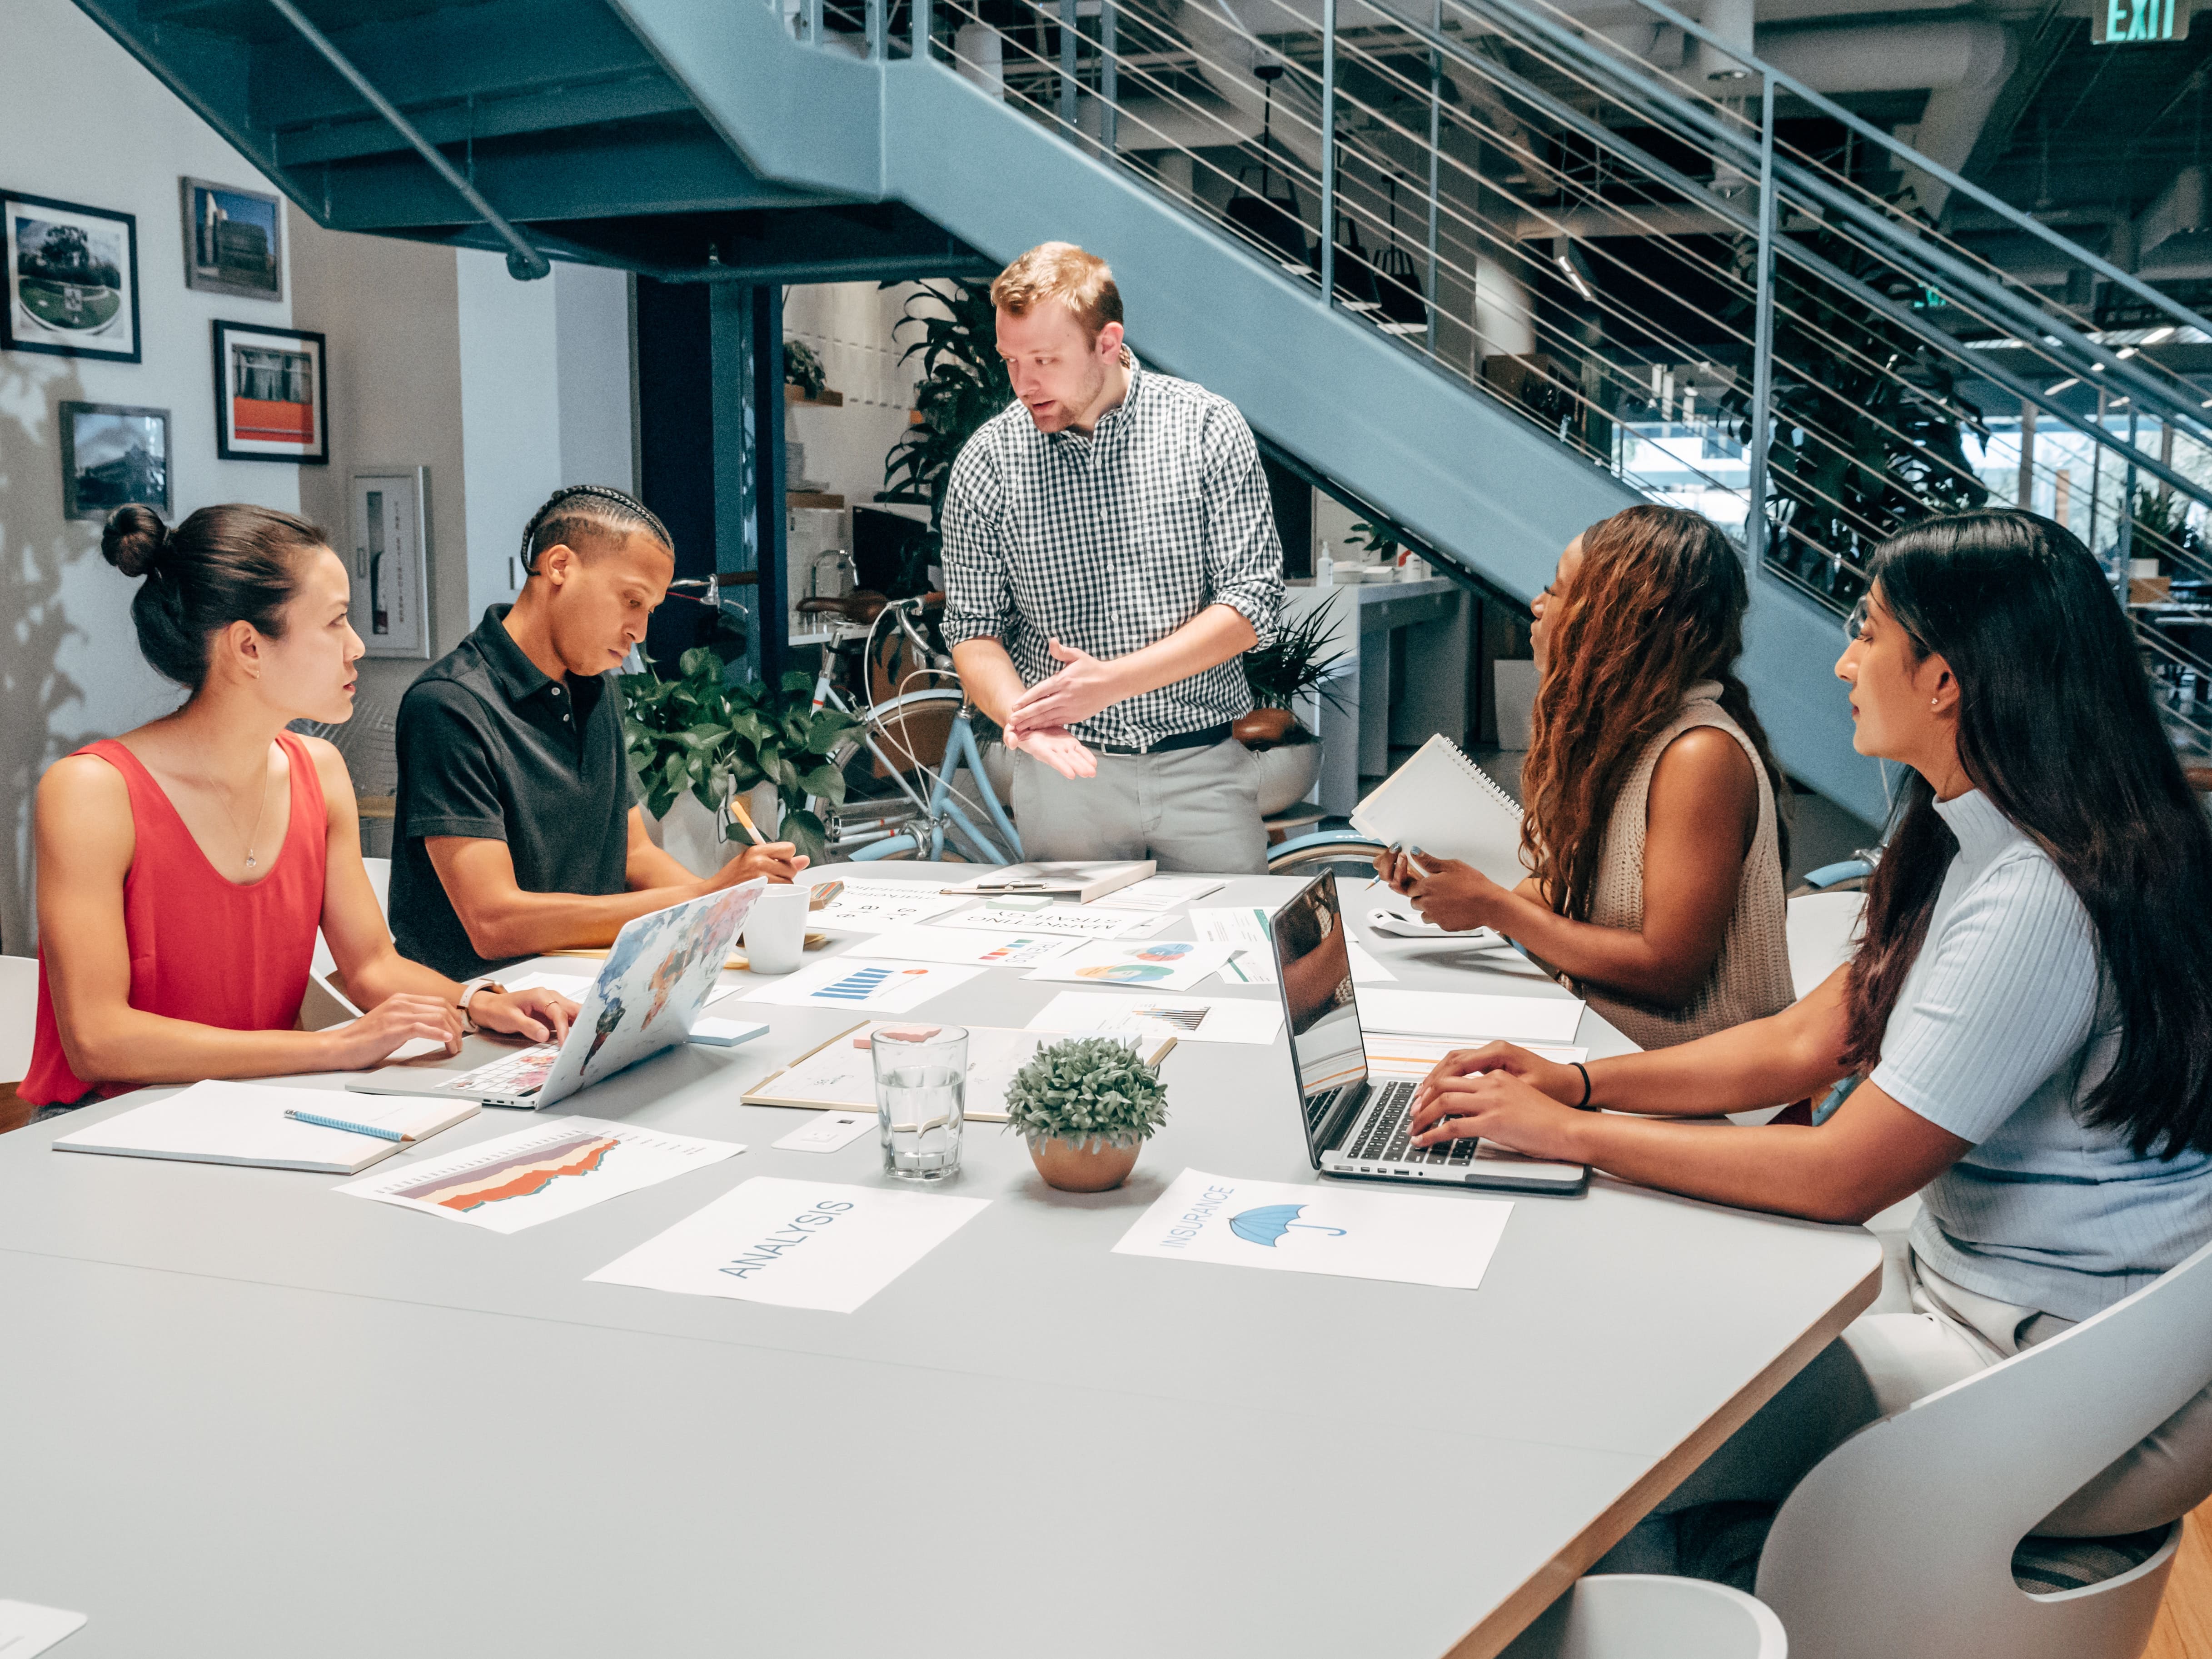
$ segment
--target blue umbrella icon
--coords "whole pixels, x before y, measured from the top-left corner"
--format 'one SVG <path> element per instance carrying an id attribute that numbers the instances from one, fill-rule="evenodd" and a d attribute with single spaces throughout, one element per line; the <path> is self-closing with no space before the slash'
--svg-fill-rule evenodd
<path id="1" fill-rule="evenodd" d="M 1334 1236 L 1345 1236 L 1346 1229 L 1298 1222 L 1296 1218 L 1305 1206 L 1298 1204 L 1276 1204 L 1240 1212 L 1230 1219 L 1231 1231 L 1238 1237 L 1256 1244 L 1274 1247 L 1285 1231 L 1293 1226 L 1320 1231 Z"/>

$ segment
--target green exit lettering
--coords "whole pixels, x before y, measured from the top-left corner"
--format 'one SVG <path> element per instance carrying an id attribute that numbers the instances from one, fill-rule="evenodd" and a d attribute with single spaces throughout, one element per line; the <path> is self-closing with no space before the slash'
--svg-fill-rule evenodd
<path id="1" fill-rule="evenodd" d="M 2112 44 L 2174 40 L 2175 36 L 2176 0 L 2104 0 L 2097 44 Z"/>

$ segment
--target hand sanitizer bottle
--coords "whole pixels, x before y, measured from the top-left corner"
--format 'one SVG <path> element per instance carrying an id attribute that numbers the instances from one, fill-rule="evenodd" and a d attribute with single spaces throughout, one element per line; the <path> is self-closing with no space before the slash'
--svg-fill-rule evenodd
<path id="1" fill-rule="evenodd" d="M 1323 541 L 1316 565 L 1316 586 L 1322 588 L 1333 587 L 1335 584 L 1334 566 L 1328 544 Z"/>

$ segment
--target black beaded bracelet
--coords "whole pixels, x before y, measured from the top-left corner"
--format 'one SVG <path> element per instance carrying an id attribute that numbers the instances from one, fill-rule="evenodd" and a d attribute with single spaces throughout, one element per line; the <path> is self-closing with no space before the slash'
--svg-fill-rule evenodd
<path id="1" fill-rule="evenodd" d="M 1571 1062 L 1582 1076 L 1584 1087 L 1582 1098 L 1577 1104 L 1575 1109 L 1581 1110 L 1595 1109 L 1590 1104 L 1593 1088 L 1589 1074 L 1583 1062 Z"/>

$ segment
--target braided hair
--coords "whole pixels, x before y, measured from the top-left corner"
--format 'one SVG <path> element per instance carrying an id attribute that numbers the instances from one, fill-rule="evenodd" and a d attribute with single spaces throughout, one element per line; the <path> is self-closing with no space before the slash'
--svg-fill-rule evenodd
<path id="1" fill-rule="evenodd" d="M 617 538 L 635 530 L 644 530 L 672 552 L 674 541 L 659 518 L 632 495 L 606 485 L 582 484 L 559 489 L 533 515 L 524 531 L 520 560 L 526 573 L 536 574 L 538 559 L 544 550 L 557 544 L 574 544 L 578 538 L 595 534 Z"/>

